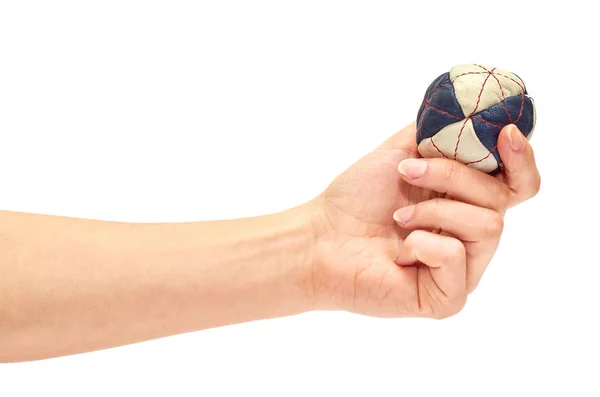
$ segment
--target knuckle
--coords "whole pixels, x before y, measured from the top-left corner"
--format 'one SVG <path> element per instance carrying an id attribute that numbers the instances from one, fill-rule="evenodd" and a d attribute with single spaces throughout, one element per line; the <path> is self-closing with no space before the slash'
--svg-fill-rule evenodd
<path id="1" fill-rule="evenodd" d="M 444 306 L 441 310 L 435 312 L 432 317 L 440 320 L 448 318 L 453 316 L 461 312 L 465 306 L 467 301 L 467 296 L 466 292 L 463 294 L 459 294 L 451 298 Z"/>
<path id="2" fill-rule="evenodd" d="M 492 211 L 488 211 L 484 217 L 485 225 L 485 231 L 488 236 L 496 237 L 501 235 L 503 231 L 504 227 L 504 219 L 498 212 Z"/>
<path id="3" fill-rule="evenodd" d="M 519 193 L 520 198 L 520 202 L 526 201 L 536 196 L 539 192 L 541 188 L 541 180 L 538 174 L 529 181 L 523 189 L 522 187 L 520 194 Z"/>
<path id="4" fill-rule="evenodd" d="M 500 209 L 506 209 L 508 206 L 510 199 L 511 193 L 510 189 L 506 184 L 502 183 L 497 184 L 498 188 L 496 190 L 496 194 L 498 198 L 499 206 Z"/>
<path id="5" fill-rule="evenodd" d="M 431 316 L 431 318 L 438 320 L 442 320 L 447 318 L 451 316 L 445 309 L 444 311 L 440 311 L 434 312 Z"/>
<path id="6" fill-rule="evenodd" d="M 435 198 L 428 201 L 428 205 L 427 212 L 431 215 L 437 219 L 442 211 L 442 210 L 444 199 L 440 198 Z"/>
<path id="7" fill-rule="evenodd" d="M 430 162 L 430 172 L 431 178 L 443 183 L 447 183 L 454 180 L 457 174 L 457 168 L 458 162 L 454 160 L 446 158 L 433 158 Z"/>
<path id="8" fill-rule="evenodd" d="M 532 183 L 531 186 L 530 198 L 531 198 L 537 195 L 539 192 L 541 188 L 541 177 L 539 173 L 536 173 L 536 174 Z"/>
<path id="9" fill-rule="evenodd" d="M 523 202 L 532 198 L 538 194 L 541 188 L 542 182 L 541 177 L 538 171 L 535 170 L 520 178 L 520 182 L 516 191 L 518 198 L 517 204 Z"/>
<path id="10" fill-rule="evenodd" d="M 443 258 L 444 262 L 450 264 L 455 265 L 459 265 L 465 262 L 466 254 L 466 250 L 462 242 L 457 239 L 453 238 L 449 238 L 444 242 L 443 253 Z"/>
<path id="11" fill-rule="evenodd" d="M 455 298 L 452 305 L 451 304 L 452 308 L 453 315 L 458 313 L 463 310 L 463 309 L 466 305 L 467 301 L 467 294 L 465 290 L 465 293 L 461 294 Z"/>
<path id="12" fill-rule="evenodd" d="M 416 247 L 414 246 L 418 246 L 419 240 L 422 240 L 426 233 L 422 230 L 418 229 L 410 232 L 410 233 L 406 238 L 404 241 L 404 246 L 408 249 L 412 249 Z"/>
<path id="13" fill-rule="evenodd" d="M 460 168 L 458 162 L 450 160 L 445 160 L 441 165 L 441 176 L 444 180 L 449 181 L 456 180 L 459 176 L 460 172 Z"/>
<path id="14" fill-rule="evenodd" d="M 478 285 L 480 281 L 481 280 L 473 280 L 469 279 L 468 281 L 467 279 L 467 294 L 470 294 L 474 292 Z"/>

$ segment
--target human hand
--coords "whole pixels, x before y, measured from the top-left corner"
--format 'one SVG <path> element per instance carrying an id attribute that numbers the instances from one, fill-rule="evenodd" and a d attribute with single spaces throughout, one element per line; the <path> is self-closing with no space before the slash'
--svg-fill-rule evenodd
<path id="1" fill-rule="evenodd" d="M 391 317 L 414 316 L 442 318 L 460 311 L 469 293 L 475 288 L 498 245 L 506 209 L 536 194 L 540 181 L 530 145 L 514 127 L 504 128 L 498 141 L 506 171 L 494 177 L 449 159 L 418 159 L 414 125 L 410 125 L 342 173 L 322 194 L 308 203 L 279 213 L 240 219 L 180 223 L 124 223 L 0 211 L 0 278 L 8 281 L 0 291 L 0 361 L 33 360 L 95 350 L 161 337 L 236 323 L 296 314 L 313 309 L 342 309 L 372 316 Z M 521 146 L 511 150 L 511 133 L 516 133 L 512 142 Z"/>
<path id="2" fill-rule="evenodd" d="M 423 159 L 419 156 L 415 139 L 415 125 L 411 124 L 346 170 L 315 200 L 309 204 L 316 215 L 315 226 L 317 241 L 309 284 L 320 309 L 342 309 L 367 315 L 385 317 L 422 317 L 445 318 L 460 311 L 479 282 L 499 243 L 503 227 L 503 217 L 507 209 L 534 196 L 540 188 L 540 179 L 531 146 L 515 126 L 507 126 L 501 132 L 497 146 L 504 163 L 504 171 L 496 176 L 489 175 L 453 160 L 439 158 Z"/>

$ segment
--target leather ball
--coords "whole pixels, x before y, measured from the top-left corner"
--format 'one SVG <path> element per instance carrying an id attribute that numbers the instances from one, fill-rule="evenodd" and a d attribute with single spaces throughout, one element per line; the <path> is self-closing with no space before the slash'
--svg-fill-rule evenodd
<path id="1" fill-rule="evenodd" d="M 433 81 L 426 91 L 417 116 L 417 141 L 419 153 L 424 157 L 443 157 L 456 160 L 487 173 L 495 173 L 502 169 L 502 162 L 497 147 L 498 136 L 502 128 L 509 124 L 515 124 L 529 140 L 535 127 L 536 115 L 534 101 L 528 94 L 523 80 L 513 73 L 487 65 L 466 64 L 453 67 L 449 72 L 442 74 Z"/>

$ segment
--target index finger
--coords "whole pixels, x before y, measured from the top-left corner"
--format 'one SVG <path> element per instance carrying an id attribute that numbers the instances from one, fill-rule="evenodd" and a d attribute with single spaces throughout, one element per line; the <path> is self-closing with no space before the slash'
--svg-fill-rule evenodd
<path id="1" fill-rule="evenodd" d="M 443 158 L 411 159 L 404 159 L 398 167 L 403 179 L 412 185 L 442 193 L 448 194 L 457 200 L 503 213 L 506 209 L 510 195 L 509 187 L 499 179 L 454 160 Z"/>

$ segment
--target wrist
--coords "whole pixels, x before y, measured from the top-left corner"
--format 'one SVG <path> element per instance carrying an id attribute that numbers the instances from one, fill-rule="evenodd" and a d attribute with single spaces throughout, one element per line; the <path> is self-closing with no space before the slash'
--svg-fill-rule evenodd
<path id="1" fill-rule="evenodd" d="M 283 270 L 285 282 L 288 286 L 288 295 L 294 307 L 300 309 L 296 311 L 304 312 L 317 309 L 318 304 L 317 287 L 315 281 L 315 276 L 317 272 L 318 234 L 317 222 L 318 218 L 318 209 L 314 202 L 310 201 L 302 205 L 284 211 L 273 216 L 277 217 L 280 231 L 274 240 L 275 244 L 282 244 L 281 255 L 279 262 Z"/>
<path id="2" fill-rule="evenodd" d="M 295 219 L 295 223 L 304 236 L 302 254 L 296 262 L 294 281 L 297 290 L 301 291 L 302 296 L 310 310 L 325 310 L 332 307 L 327 300 L 328 296 L 326 287 L 329 277 L 326 263 L 331 251 L 331 230 L 321 196 L 288 211 L 290 219 Z"/>

